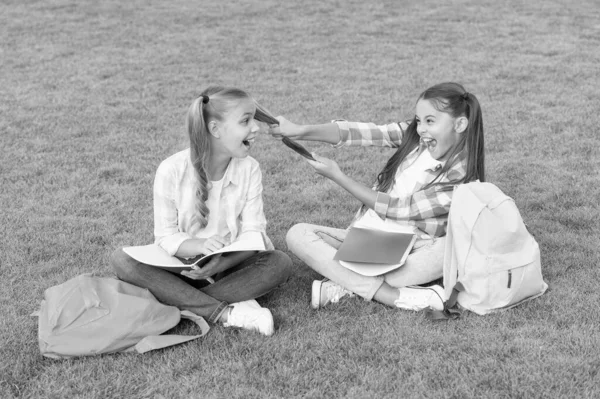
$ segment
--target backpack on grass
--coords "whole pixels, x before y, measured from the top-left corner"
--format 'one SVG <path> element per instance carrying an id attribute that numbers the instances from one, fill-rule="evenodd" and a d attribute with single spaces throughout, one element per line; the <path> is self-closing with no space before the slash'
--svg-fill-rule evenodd
<path id="1" fill-rule="evenodd" d="M 474 182 L 460 185 L 455 189 L 449 215 L 444 263 L 445 311 L 432 313 L 434 319 L 457 318 L 464 309 L 482 315 L 507 309 L 544 294 L 548 286 L 542 278 L 539 246 L 533 236 L 529 233 L 513 200 L 491 183 Z"/>
<path id="2" fill-rule="evenodd" d="M 33 314 L 39 317 L 39 328 L 38 335 L 41 354 L 46 357 L 58 359 L 118 352 L 124 351 L 141 353 L 189 341 L 205 335 L 209 330 L 209 326 L 203 318 L 187 311 L 181 311 L 175 307 L 162 304 L 147 290 L 114 278 L 95 277 L 90 274 L 83 274 L 64 283 L 47 289 L 39 311 Z M 202 334 L 193 336 L 171 335 L 159 335 L 179 324 L 181 318 L 190 319 L 200 327 Z"/>

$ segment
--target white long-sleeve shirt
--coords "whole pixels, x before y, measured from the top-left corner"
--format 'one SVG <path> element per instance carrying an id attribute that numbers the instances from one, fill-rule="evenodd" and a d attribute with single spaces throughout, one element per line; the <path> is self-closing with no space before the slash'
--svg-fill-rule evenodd
<path id="1" fill-rule="evenodd" d="M 154 184 L 154 227 L 155 243 L 173 256 L 185 240 L 202 236 L 202 229 L 194 217 L 197 213 L 195 195 L 197 182 L 194 169 L 190 158 L 190 150 L 188 149 L 171 156 L 163 161 L 157 169 Z M 224 231 L 217 232 L 224 236 L 229 235 L 232 243 L 247 234 L 260 234 L 268 250 L 273 249 L 273 245 L 266 234 L 266 219 L 264 215 L 262 193 L 262 174 L 257 161 L 249 156 L 244 158 L 232 158 L 223 178 L 223 184 L 219 201 L 219 210 L 216 215 L 209 214 L 209 218 L 220 217 L 226 223 L 218 223 Z"/>

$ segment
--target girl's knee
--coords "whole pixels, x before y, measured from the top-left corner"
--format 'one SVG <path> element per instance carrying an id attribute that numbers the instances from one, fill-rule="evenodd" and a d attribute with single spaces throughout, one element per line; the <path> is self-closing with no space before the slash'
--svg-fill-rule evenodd
<path id="1" fill-rule="evenodd" d="M 119 278 L 128 274 L 132 272 L 133 264 L 136 262 L 120 248 L 111 253 L 110 260 L 111 267 L 113 271 Z"/>
<path id="2" fill-rule="evenodd" d="M 309 224 L 305 223 L 298 223 L 291 227 L 288 231 L 286 235 L 286 243 L 289 249 L 293 251 L 292 247 L 293 248 L 298 240 L 302 237 L 305 236 L 308 229 Z"/>
<path id="3" fill-rule="evenodd" d="M 277 279 L 281 283 L 285 282 L 291 276 L 292 272 L 292 267 L 293 263 L 290 257 L 285 253 L 279 250 L 274 250 L 269 252 L 270 263 L 274 265 L 273 272 Z"/>

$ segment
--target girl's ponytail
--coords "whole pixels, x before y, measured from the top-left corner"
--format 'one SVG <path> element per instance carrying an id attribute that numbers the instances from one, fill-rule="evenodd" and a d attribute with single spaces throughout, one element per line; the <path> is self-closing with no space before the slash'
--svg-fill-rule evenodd
<path id="1" fill-rule="evenodd" d="M 465 134 L 466 138 L 465 146 L 468 154 L 467 163 L 467 169 L 465 178 L 465 182 L 473 181 L 478 179 L 483 182 L 485 181 L 484 158 L 484 134 L 482 112 L 479 102 L 473 94 L 465 92 L 463 96 L 467 106 L 465 112 L 469 122 Z"/>
<path id="2" fill-rule="evenodd" d="M 210 157 L 210 144 L 208 128 L 204 108 L 208 106 L 209 99 L 208 95 L 203 95 L 194 100 L 188 111 L 187 120 L 187 128 L 190 141 L 190 158 L 193 165 L 198 183 L 195 194 L 196 196 L 197 220 L 201 228 L 204 228 L 208 223 L 209 210 L 206 204 L 208 198 L 209 188 L 209 178 L 207 172 L 207 164 Z"/>

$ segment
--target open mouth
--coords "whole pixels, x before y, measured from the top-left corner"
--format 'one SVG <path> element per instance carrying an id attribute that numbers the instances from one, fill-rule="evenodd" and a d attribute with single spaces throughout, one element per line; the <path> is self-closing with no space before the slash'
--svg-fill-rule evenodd
<path id="1" fill-rule="evenodd" d="M 249 138 L 242 141 L 243 145 L 248 148 L 250 148 L 253 143 L 255 139 L 254 136 L 253 138 Z"/>
<path id="2" fill-rule="evenodd" d="M 428 149 L 433 149 L 437 143 L 437 142 L 435 139 L 427 137 L 421 137 L 420 140 L 421 144 L 427 146 Z"/>

